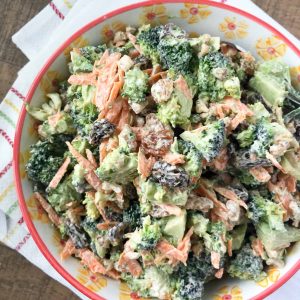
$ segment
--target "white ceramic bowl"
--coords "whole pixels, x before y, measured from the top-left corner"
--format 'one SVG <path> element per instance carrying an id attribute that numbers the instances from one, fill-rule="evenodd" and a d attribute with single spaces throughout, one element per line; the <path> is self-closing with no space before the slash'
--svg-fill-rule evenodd
<path id="1" fill-rule="evenodd" d="M 94 45 L 107 41 L 112 37 L 114 32 L 125 28 L 126 24 L 141 25 L 146 23 L 157 24 L 172 22 L 186 29 L 192 36 L 202 33 L 208 33 L 237 44 L 253 53 L 259 59 L 268 60 L 275 57 L 280 57 L 290 65 L 294 83 L 300 85 L 300 51 L 279 32 L 261 20 L 245 12 L 224 4 L 207 1 L 186 1 L 169 0 L 165 1 L 151 1 L 125 7 L 119 9 L 99 18 L 88 24 L 76 33 L 57 49 L 46 63 L 34 81 L 25 101 L 37 106 L 45 99 L 45 94 L 55 89 L 55 82 L 67 76 L 67 62 L 69 58 L 69 52 L 72 47 L 81 47 L 89 44 Z M 92 275 L 80 265 L 78 260 L 71 258 L 65 261 L 61 261 L 59 255 L 62 245 L 59 235 L 51 225 L 47 217 L 32 197 L 32 187 L 25 174 L 24 167 L 29 157 L 29 148 L 37 139 L 32 118 L 30 118 L 23 106 L 17 127 L 14 150 L 15 178 L 20 205 L 27 225 L 37 245 L 46 258 L 61 275 L 80 291 L 92 299 L 126 300 L 137 299 L 135 294 L 131 293 L 126 285 L 104 277 Z M 258 283 L 228 279 L 217 280 L 209 284 L 204 299 L 224 300 L 263 299 L 287 281 L 300 267 L 300 242 L 289 251 L 284 269 L 270 268 L 266 279 Z"/>

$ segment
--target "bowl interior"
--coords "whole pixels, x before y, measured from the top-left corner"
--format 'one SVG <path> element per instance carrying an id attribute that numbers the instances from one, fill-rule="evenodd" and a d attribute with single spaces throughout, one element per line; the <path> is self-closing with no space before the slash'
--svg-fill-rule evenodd
<path id="1" fill-rule="evenodd" d="M 97 44 L 109 41 L 115 32 L 123 29 L 128 25 L 141 25 L 147 23 L 155 25 L 171 22 L 183 27 L 192 37 L 204 33 L 208 33 L 213 36 L 220 36 L 222 40 L 230 41 L 249 51 L 259 59 L 268 60 L 276 57 L 280 57 L 291 66 L 291 73 L 294 83 L 300 87 L 300 67 L 299 54 L 293 46 L 277 32 L 246 14 L 222 4 L 218 4 L 207 2 L 200 4 L 171 1 L 162 4 L 149 3 L 141 5 L 135 5 L 112 13 L 95 21 L 76 34 L 61 47 L 49 60 L 34 83 L 27 99 L 36 107 L 46 100 L 44 95 L 55 90 L 57 82 L 67 77 L 67 65 L 71 48 Z M 24 169 L 29 157 L 30 145 L 36 142 L 35 125 L 33 119 L 29 117 L 23 108 L 17 131 L 15 157 L 16 165 L 16 178 L 19 197 L 25 220 L 36 242 L 46 257 L 61 274 L 83 293 L 94 299 L 131 299 L 132 295 L 126 285 L 101 276 L 95 276 L 81 266 L 78 260 L 71 258 L 65 261 L 60 260 L 59 254 L 63 246 L 63 242 L 58 233 L 49 222 L 48 218 L 32 196 L 32 186 L 26 177 Z M 284 269 L 278 269 L 273 267 L 268 270 L 268 277 L 261 282 L 256 283 L 225 278 L 221 280 L 212 282 L 206 290 L 205 299 L 222 299 L 227 295 L 232 297 L 227 299 L 243 299 L 256 298 L 259 293 L 261 299 L 267 294 L 278 287 L 285 277 L 291 276 L 300 257 L 300 244 L 298 243 L 289 252 Z M 261 294 L 264 290 L 266 294 Z"/>

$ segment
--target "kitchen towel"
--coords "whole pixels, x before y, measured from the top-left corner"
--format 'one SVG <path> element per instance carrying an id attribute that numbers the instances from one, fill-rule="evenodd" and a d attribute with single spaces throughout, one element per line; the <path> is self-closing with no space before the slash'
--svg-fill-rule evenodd
<path id="1" fill-rule="evenodd" d="M 13 41 L 29 59 L 29 63 L 19 72 L 18 77 L 0 105 L 0 240 L 11 248 L 16 250 L 51 277 L 68 287 L 82 299 L 87 299 L 58 274 L 38 250 L 24 222 L 18 205 L 12 170 L 12 152 L 15 129 L 20 109 L 31 84 L 35 76 L 51 53 L 68 37 L 82 26 L 100 15 L 122 6 L 138 2 L 141 0 L 117 0 L 113 1 L 101 0 L 53 0 L 35 17 L 13 36 Z M 240 8 L 257 16 L 276 27 L 296 44 L 300 45 L 298 40 L 249 0 L 219 0 L 215 2 L 222 2 Z M 299 300 L 299 293 L 300 271 L 286 283 L 283 287 L 267 298 L 271 300 L 284 299 Z"/>

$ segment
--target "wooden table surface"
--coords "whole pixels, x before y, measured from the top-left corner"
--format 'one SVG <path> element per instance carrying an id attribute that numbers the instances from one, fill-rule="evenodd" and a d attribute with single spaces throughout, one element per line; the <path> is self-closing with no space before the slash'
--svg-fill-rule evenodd
<path id="1" fill-rule="evenodd" d="M 52 300 L 73 300 L 78 298 L 67 289 L 55 281 L 50 278 L 23 258 L 22 256 L 0 244 L 0 299 L 11 300 L 35 300 L 39 299 Z M 17 71 L 28 61 L 20 50 L 15 47 L 11 40 L 11 36 L 44 7 L 50 1 L 44 0 L 0 0 L 0 10 L 2 14 L 0 21 L 0 72 L 1 76 L 0 85 L 0 101 L 4 97 L 17 75 Z M 300 39 L 300 0 L 255 0 L 254 2 L 266 11 L 270 15 L 296 36 Z"/>

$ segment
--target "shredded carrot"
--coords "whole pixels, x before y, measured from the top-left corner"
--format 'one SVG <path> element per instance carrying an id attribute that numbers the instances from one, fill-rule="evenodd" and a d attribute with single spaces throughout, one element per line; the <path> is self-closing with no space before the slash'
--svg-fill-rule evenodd
<path id="1" fill-rule="evenodd" d="M 96 87 L 96 91 L 95 104 L 98 108 L 99 110 L 103 110 L 108 100 L 115 81 L 115 77 L 117 74 L 117 64 L 122 54 L 118 53 L 112 53 L 105 61 L 103 65 L 100 66 L 97 72 L 98 72 L 98 78 Z"/>
<path id="2" fill-rule="evenodd" d="M 63 116 L 61 112 L 60 111 L 58 112 L 57 113 L 53 115 L 48 117 L 48 122 L 51 127 L 55 128 L 57 125 L 59 121 L 62 117 Z"/>
<path id="3" fill-rule="evenodd" d="M 103 109 L 99 115 L 99 119 L 105 118 L 106 119 L 110 122 L 117 126 L 119 121 L 120 115 L 122 111 L 124 99 L 122 97 L 118 97 L 117 99 L 112 102 L 108 103 L 107 104 L 105 108 Z"/>
<path id="4" fill-rule="evenodd" d="M 71 239 L 68 239 L 68 240 L 65 244 L 63 249 L 60 254 L 61 261 L 62 260 L 64 260 L 68 258 L 72 255 L 75 254 L 76 250 L 76 249 Z"/>
<path id="5" fill-rule="evenodd" d="M 130 110 L 128 102 L 125 99 L 123 102 L 122 112 L 120 116 L 120 118 L 118 122 L 117 129 L 120 133 L 126 124 L 127 125 L 128 125 L 130 121 Z"/>
<path id="6" fill-rule="evenodd" d="M 278 176 L 278 181 L 277 186 L 283 187 L 281 188 L 284 189 L 286 188 L 288 192 L 292 193 L 296 192 L 297 188 L 296 190 L 297 183 L 297 179 L 291 175 L 287 174 L 279 173 Z"/>
<path id="7" fill-rule="evenodd" d="M 57 172 L 49 184 L 48 189 L 55 189 L 58 185 L 63 177 L 67 171 L 69 165 L 71 161 L 70 157 L 67 157 L 61 166 L 58 170 Z"/>
<path id="8" fill-rule="evenodd" d="M 96 175 L 94 171 L 87 171 L 87 172 L 84 176 L 86 180 L 96 191 L 101 190 L 102 183 L 101 182 L 97 175 Z"/>
<path id="9" fill-rule="evenodd" d="M 250 169 L 249 168 L 249 173 L 258 181 L 264 183 L 268 182 L 271 178 L 271 176 L 264 167 L 255 167 Z"/>
<path id="10" fill-rule="evenodd" d="M 182 92 L 183 95 L 188 99 L 192 99 L 193 97 L 192 92 L 183 76 L 181 74 L 178 79 L 175 82 L 175 88 Z M 157 73 L 160 74 L 162 73 Z"/>
<path id="11" fill-rule="evenodd" d="M 99 159 L 100 163 L 103 162 L 103 161 L 107 155 L 108 154 L 107 149 L 108 139 L 104 140 L 103 140 L 100 145 L 99 148 Z"/>
<path id="12" fill-rule="evenodd" d="M 91 163 L 94 167 L 95 168 L 97 168 L 97 163 L 95 158 L 90 149 L 86 149 L 86 152 L 87 158 Z"/>
<path id="13" fill-rule="evenodd" d="M 165 71 L 162 72 L 160 72 L 153 75 L 149 78 L 149 84 L 152 85 L 158 81 L 159 79 L 164 78 L 162 77 L 168 73 Z"/>
<path id="14" fill-rule="evenodd" d="M 220 263 L 221 257 L 220 253 L 214 252 L 216 251 L 211 251 L 211 262 L 213 266 L 215 269 L 219 269 L 220 267 Z"/>
<path id="15" fill-rule="evenodd" d="M 47 213 L 52 223 L 58 227 L 61 225 L 62 221 L 61 219 L 44 197 L 38 192 L 35 192 L 34 195 L 35 199 L 39 202 L 42 207 Z"/>
<path id="16" fill-rule="evenodd" d="M 162 69 L 160 65 L 158 64 L 156 64 L 155 66 L 154 64 L 151 74 L 148 75 L 152 75 L 151 76 L 156 74 L 162 72 Z"/>
<path id="17" fill-rule="evenodd" d="M 100 223 L 95 226 L 100 230 L 107 230 L 113 227 L 119 223 L 115 222 L 111 222 L 107 221 L 109 222 Z"/>
<path id="18" fill-rule="evenodd" d="M 178 244 L 177 249 L 183 252 L 183 253 L 186 257 L 187 258 L 189 250 L 190 250 L 191 244 L 190 240 L 192 235 L 193 235 L 193 227 L 191 227 L 186 234 L 180 243 Z"/>
<path id="19" fill-rule="evenodd" d="M 220 171 L 224 171 L 226 168 L 228 163 L 229 157 L 227 153 L 227 148 L 223 148 L 220 152 L 219 154 L 209 165 L 213 166 L 216 169 Z"/>
<path id="20" fill-rule="evenodd" d="M 144 73 L 149 75 L 150 76 L 152 74 L 153 70 L 152 68 L 144 70 L 143 71 Z"/>
<path id="21" fill-rule="evenodd" d="M 127 36 L 129 40 L 133 45 L 138 52 L 141 53 L 142 53 L 141 49 L 139 45 L 137 45 L 136 41 L 137 41 L 136 37 L 132 34 L 131 33 L 127 33 Z"/>
<path id="22" fill-rule="evenodd" d="M 185 162 L 185 156 L 181 154 L 169 152 L 164 155 L 163 160 L 170 164 L 175 165 L 180 164 L 184 164 Z"/>
<path id="23" fill-rule="evenodd" d="M 219 269 L 215 274 L 215 276 L 217 279 L 221 279 L 223 276 L 224 272 L 224 268 Z"/>
<path id="24" fill-rule="evenodd" d="M 95 86 L 97 82 L 96 78 L 96 74 L 92 73 L 83 73 L 81 74 L 71 75 L 69 79 L 68 78 L 68 83 L 72 85 L 90 85 Z"/>
<path id="25" fill-rule="evenodd" d="M 123 253 L 121 255 L 118 262 L 118 266 L 122 268 L 123 270 L 127 271 L 134 277 L 139 277 L 142 273 L 143 271 L 141 266 L 139 262 L 135 259 L 130 259 L 130 258 L 126 256 L 126 248 Z"/>
<path id="26" fill-rule="evenodd" d="M 239 198 L 235 192 L 229 189 L 222 187 L 214 186 L 214 190 L 224 197 L 228 199 L 236 202 L 241 206 L 245 208 L 247 211 L 248 207 L 247 204 Z"/>
<path id="27" fill-rule="evenodd" d="M 252 248 L 257 256 L 261 256 L 263 259 L 264 254 L 264 250 L 262 242 L 260 239 L 257 238 L 253 240 L 251 244 Z"/>
<path id="28" fill-rule="evenodd" d="M 67 141 L 66 143 L 68 147 L 68 148 L 71 153 L 75 158 L 81 167 L 89 171 L 93 171 L 95 169 L 92 163 L 87 159 L 71 145 L 71 143 Z"/>
<path id="29" fill-rule="evenodd" d="M 105 275 L 109 275 L 108 272 L 104 266 L 101 262 L 100 259 L 97 258 L 93 252 L 87 249 L 79 249 L 78 251 L 77 249 L 75 255 L 81 259 L 81 263 L 89 268 L 89 270 L 93 273 L 99 273 Z"/>
<path id="30" fill-rule="evenodd" d="M 168 213 L 168 215 L 172 215 L 179 216 L 183 213 L 182 212 L 181 208 L 175 205 L 171 204 L 155 204 L 155 206 L 159 207 L 159 208 Z"/>
<path id="31" fill-rule="evenodd" d="M 138 171 L 144 179 L 150 176 L 151 172 L 152 169 L 155 162 L 156 161 L 154 157 L 151 156 L 149 159 L 147 159 L 144 153 L 140 147 L 138 154 Z"/>
<path id="32" fill-rule="evenodd" d="M 284 169 L 279 163 L 273 155 L 271 155 L 267 150 L 266 154 L 266 158 L 270 160 L 272 164 L 282 172 L 282 173 L 287 174 L 287 173 Z"/>

